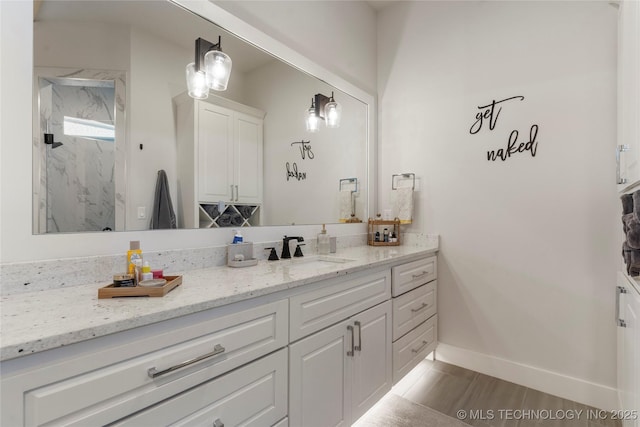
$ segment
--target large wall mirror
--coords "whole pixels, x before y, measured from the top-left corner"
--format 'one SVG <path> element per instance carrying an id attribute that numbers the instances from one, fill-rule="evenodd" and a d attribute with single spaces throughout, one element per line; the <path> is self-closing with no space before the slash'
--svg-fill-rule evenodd
<path id="1" fill-rule="evenodd" d="M 228 32 L 208 20 L 169 1 L 73 1 L 45 0 L 34 3 L 33 228 L 35 234 L 70 232 L 129 231 L 150 229 L 157 192 L 170 197 L 177 228 L 207 228 L 274 225 L 338 223 L 369 217 L 369 106 L 364 102 L 287 63 Z M 199 37 L 216 43 L 220 36 L 222 49 L 234 62 L 226 92 L 212 92 L 207 100 L 194 100 L 186 95 L 185 66 L 194 60 L 195 40 Z M 308 133 L 303 117 L 315 94 L 332 95 L 343 109 L 339 128 L 320 127 L 318 132 Z"/>

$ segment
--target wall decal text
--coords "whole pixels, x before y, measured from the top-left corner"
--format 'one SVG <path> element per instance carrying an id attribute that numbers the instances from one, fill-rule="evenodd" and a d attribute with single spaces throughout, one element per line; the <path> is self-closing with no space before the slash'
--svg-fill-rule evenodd
<path id="1" fill-rule="evenodd" d="M 291 166 L 289 162 L 286 162 L 286 166 L 287 180 L 288 182 L 291 178 L 292 179 L 299 181 L 307 179 L 306 178 L 306 172 L 299 172 L 297 166 L 298 165 L 294 162 Z"/>
<path id="2" fill-rule="evenodd" d="M 526 142 L 518 142 L 519 136 L 519 130 L 513 129 L 508 138 L 507 147 L 494 150 L 487 151 L 487 161 L 493 161 L 500 160 L 505 161 L 513 155 L 517 153 L 529 152 L 533 158 L 537 154 L 538 143 L 537 138 L 539 127 L 536 123 L 530 126 L 529 135 L 529 140 Z M 479 111 L 475 117 L 476 119 L 469 129 L 469 133 L 473 135 L 477 134 L 482 128 L 486 120 L 488 120 L 489 131 L 493 131 L 497 124 L 499 116 L 502 110 L 502 103 L 515 100 L 524 101 L 524 96 L 514 96 L 497 101 L 493 100 L 489 104 L 477 107 Z"/>
<path id="3" fill-rule="evenodd" d="M 303 140 L 291 143 L 291 146 L 294 146 L 294 144 L 300 144 L 299 148 L 301 156 L 303 160 L 307 157 L 310 159 L 314 159 L 314 154 L 312 150 L 312 148 L 310 144 L 310 141 L 306 141 Z"/>

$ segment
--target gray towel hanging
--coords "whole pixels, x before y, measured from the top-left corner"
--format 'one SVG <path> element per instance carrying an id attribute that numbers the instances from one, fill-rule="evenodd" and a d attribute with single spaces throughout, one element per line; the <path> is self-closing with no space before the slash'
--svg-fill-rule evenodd
<path id="1" fill-rule="evenodd" d="M 153 213 L 151 218 L 150 227 L 152 229 L 173 229 L 177 228 L 176 223 L 176 216 L 173 208 L 169 190 L 168 181 L 166 173 L 164 170 L 159 170 L 156 183 L 155 195 L 153 207 Z"/>

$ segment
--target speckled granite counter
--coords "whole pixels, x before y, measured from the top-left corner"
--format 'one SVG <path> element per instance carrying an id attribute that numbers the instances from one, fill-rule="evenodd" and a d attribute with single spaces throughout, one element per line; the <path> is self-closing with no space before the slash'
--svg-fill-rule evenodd
<path id="1" fill-rule="evenodd" d="M 333 255 L 354 260 L 346 263 L 325 263 L 307 262 L 304 258 L 299 260 L 261 261 L 256 266 L 244 268 L 215 267 L 176 273 L 183 276 L 183 284 L 162 298 L 133 298 L 97 299 L 97 289 L 103 285 L 89 285 L 4 296 L 1 301 L 0 360 L 6 360 L 71 344 L 236 302 L 309 284 L 320 280 L 342 276 L 375 267 L 380 267 L 401 261 L 410 261 L 438 251 L 437 241 L 425 246 L 369 247 L 365 246 L 342 249 Z"/>

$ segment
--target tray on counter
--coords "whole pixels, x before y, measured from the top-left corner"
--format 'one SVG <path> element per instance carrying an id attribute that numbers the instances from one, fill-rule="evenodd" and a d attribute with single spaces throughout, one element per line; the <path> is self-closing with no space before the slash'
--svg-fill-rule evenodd
<path id="1" fill-rule="evenodd" d="M 144 296 L 151 297 L 162 297 L 178 286 L 182 284 L 182 276 L 164 276 L 163 278 L 167 281 L 165 285 L 156 287 L 146 287 L 142 286 L 128 287 L 114 287 L 113 283 L 107 286 L 98 289 L 98 298 L 101 299 L 119 297 L 140 297 Z"/>

